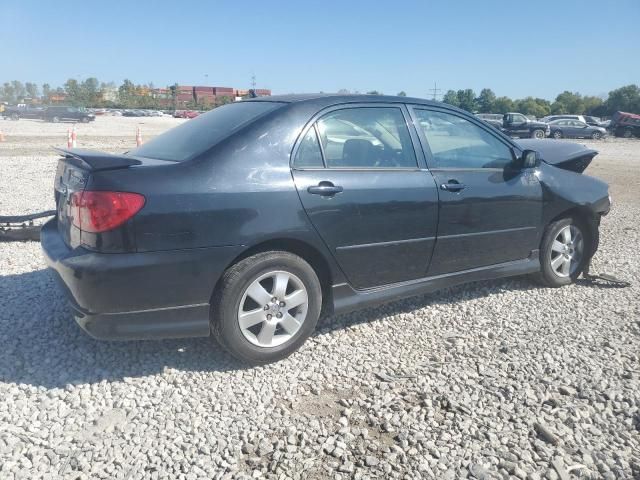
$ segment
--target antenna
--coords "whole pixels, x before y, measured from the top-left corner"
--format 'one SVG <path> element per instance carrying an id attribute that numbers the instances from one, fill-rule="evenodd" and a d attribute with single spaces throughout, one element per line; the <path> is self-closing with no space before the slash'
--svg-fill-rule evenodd
<path id="1" fill-rule="evenodd" d="M 441 96 L 443 94 L 439 93 L 443 90 L 439 88 L 437 88 L 437 84 L 438 83 L 434 82 L 434 87 L 431 89 L 428 90 L 432 93 L 432 98 L 434 101 L 439 99 L 437 97 Z"/>

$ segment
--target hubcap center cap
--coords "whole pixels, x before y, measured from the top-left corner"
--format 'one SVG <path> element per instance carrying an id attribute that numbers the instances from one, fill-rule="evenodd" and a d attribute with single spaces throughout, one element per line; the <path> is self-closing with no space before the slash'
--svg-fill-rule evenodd
<path id="1" fill-rule="evenodd" d="M 272 314 L 273 315 L 280 313 L 281 309 L 279 302 L 271 302 L 267 305 L 268 307 L 268 312 Z"/>

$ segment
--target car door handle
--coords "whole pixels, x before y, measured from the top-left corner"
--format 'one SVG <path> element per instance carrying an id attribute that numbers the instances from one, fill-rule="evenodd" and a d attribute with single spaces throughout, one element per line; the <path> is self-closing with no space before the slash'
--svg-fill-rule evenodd
<path id="1" fill-rule="evenodd" d="M 323 181 L 316 186 L 311 186 L 307 188 L 308 193 L 317 195 L 326 196 L 332 196 L 339 193 L 343 192 L 343 186 L 337 186 L 332 183 L 327 181 Z"/>
<path id="2" fill-rule="evenodd" d="M 440 188 L 447 191 L 458 192 L 462 190 L 466 187 L 464 184 L 452 181 L 448 181 L 450 182 L 441 184 Z"/>

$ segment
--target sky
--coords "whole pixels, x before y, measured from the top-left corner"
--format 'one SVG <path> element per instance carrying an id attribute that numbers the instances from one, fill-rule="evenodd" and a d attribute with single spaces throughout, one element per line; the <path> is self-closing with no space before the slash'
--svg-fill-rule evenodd
<path id="1" fill-rule="evenodd" d="M 122 82 L 126 77 L 137 83 L 228 86 L 249 89 L 254 74 L 257 88 L 270 88 L 274 93 L 333 92 L 343 89 L 362 92 L 377 90 L 391 95 L 404 90 L 410 96 L 431 98 L 435 83 L 440 90 L 471 88 L 478 92 L 487 86 L 499 96 L 553 98 L 564 89 L 590 95 L 605 95 L 612 89 L 632 83 L 640 84 L 640 0 L 523 0 L 357 1 L 180 1 L 64 1 L 0 0 L 0 83 L 14 79 L 61 86 L 68 78 L 96 77 L 101 81 Z"/>

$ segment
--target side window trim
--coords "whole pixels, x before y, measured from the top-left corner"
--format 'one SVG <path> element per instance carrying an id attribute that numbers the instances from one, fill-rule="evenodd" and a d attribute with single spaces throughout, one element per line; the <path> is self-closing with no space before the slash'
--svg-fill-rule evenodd
<path id="1" fill-rule="evenodd" d="M 324 108 L 317 112 L 313 116 L 302 129 L 296 140 L 290 155 L 290 168 L 294 170 L 322 170 L 327 169 L 345 171 L 374 171 L 378 172 L 391 171 L 418 171 L 428 169 L 428 164 L 425 152 L 423 148 L 419 130 L 415 126 L 412 113 L 408 104 L 389 102 L 388 103 L 376 102 L 368 103 L 353 103 L 334 105 Z M 407 128 L 412 148 L 416 161 L 416 167 L 328 167 L 326 161 L 324 150 L 317 126 L 318 120 L 330 113 L 335 111 L 356 108 L 396 108 L 400 110 Z M 296 166 L 295 161 L 303 139 L 312 127 L 315 131 L 317 140 L 320 146 L 323 163 L 324 167 L 302 167 Z"/>
<path id="2" fill-rule="evenodd" d="M 503 170 L 502 168 L 444 167 L 436 165 L 433 155 L 424 131 L 420 128 L 416 110 L 423 110 L 454 115 L 468 121 L 492 136 L 502 143 L 515 155 L 518 149 L 515 145 L 507 141 L 490 129 L 478 119 L 473 118 L 469 118 L 449 109 L 436 106 L 415 104 L 408 104 L 406 105 L 423 151 L 428 170 L 432 171 L 475 170 L 479 171 L 498 170 Z"/>
<path id="3" fill-rule="evenodd" d="M 315 121 L 314 121 L 311 128 L 313 129 L 315 134 L 317 143 L 318 143 L 322 160 L 323 167 L 321 167 L 325 169 L 328 168 L 327 165 L 324 148 L 321 139 L 317 124 L 317 120 Z"/>

